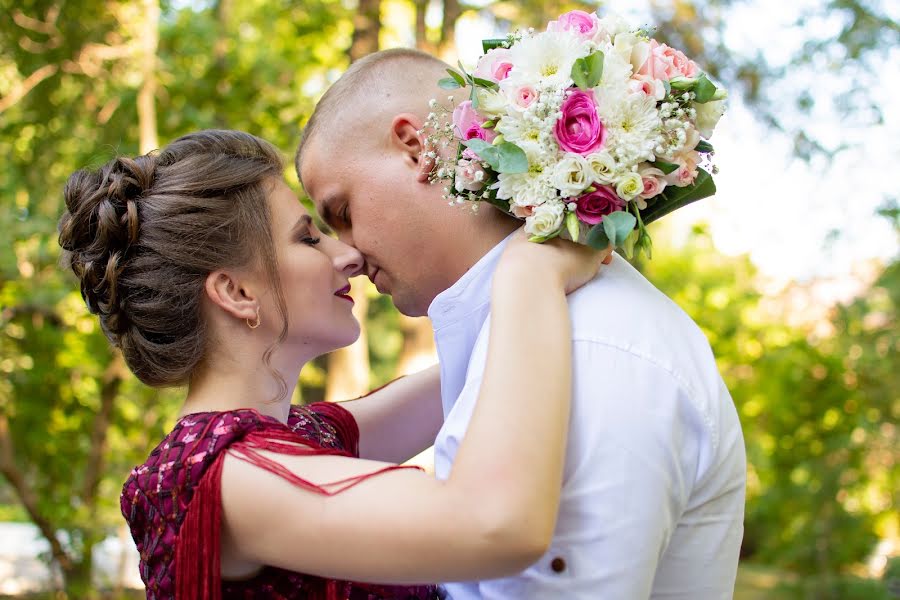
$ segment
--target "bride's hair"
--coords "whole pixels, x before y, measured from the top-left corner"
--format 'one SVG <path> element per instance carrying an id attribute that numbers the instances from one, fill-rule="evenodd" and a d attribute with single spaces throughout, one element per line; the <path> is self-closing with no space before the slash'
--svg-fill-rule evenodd
<path id="1" fill-rule="evenodd" d="M 64 190 L 66 209 L 59 223 L 59 242 L 64 251 L 63 260 L 80 280 L 81 293 L 90 311 L 98 315 L 103 330 L 110 342 L 121 350 L 130 369 L 143 382 L 154 387 L 186 384 L 206 354 L 210 336 L 200 308 L 206 277 L 213 270 L 257 264 L 265 270 L 274 290 L 283 325 L 280 340 L 286 335 L 286 308 L 279 284 L 276 255 L 271 232 L 271 216 L 267 196 L 274 178 L 282 177 L 282 158 L 272 145 L 250 134 L 224 130 L 206 130 L 180 137 L 157 154 L 116 158 L 96 170 L 79 170 L 70 176 Z M 265 355 L 267 366 L 274 346 Z"/>

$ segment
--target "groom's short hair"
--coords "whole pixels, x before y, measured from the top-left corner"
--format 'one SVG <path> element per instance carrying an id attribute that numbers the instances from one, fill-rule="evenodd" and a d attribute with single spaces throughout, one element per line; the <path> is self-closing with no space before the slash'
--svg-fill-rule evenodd
<path id="1" fill-rule="evenodd" d="M 364 110 L 360 105 L 362 99 L 366 99 L 370 109 L 374 111 L 381 101 L 385 107 L 391 106 L 390 101 L 414 91 L 422 98 L 433 90 L 437 90 L 437 77 L 432 80 L 431 73 L 447 69 L 446 63 L 428 53 L 408 48 L 396 48 L 373 53 L 354 62 L 348 69 L 326 92 L 317 104 L 303 131 L 295 157 L 295 166 L 299 177 L 303 151 L 309 140 L 315 137 L 320 130 L 330 130 L 335 124 L 338 116 L 348 110 Z M 418 77 L 424 72 L 426 77 Z"/>

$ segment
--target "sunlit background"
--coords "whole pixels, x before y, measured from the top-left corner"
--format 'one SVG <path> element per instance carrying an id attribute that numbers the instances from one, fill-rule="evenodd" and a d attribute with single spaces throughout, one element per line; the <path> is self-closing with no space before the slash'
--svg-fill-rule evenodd
<path id="1" fill-rule="evenodd" d="M 59 598 L 140 597 L 135 551 L 118 511 L 118 491 L 128 472 L 171 427 L 183 392 L 148 390 L 130 376 L 84 307 L 71 277 L 58 268 L 55 224 L 62 210 L 61 186 L 72 169 L 101 163 L 117 153 L 146 152 L 199 127 L 244 129 L 274 142 L 289 159 L 316 100 L 353 60 L 381 48 L 409 45 L 471 66 L 480 54 L 480 40 L 523 27 L 539 27 L 569 8 L 618 12 L 634 23 L 656 27 L 656 37 L 683 50 L 730 90 L 730 107 L 715 133 L 718 194 L 654 224 L 654 259 L 635 265 L 694 318 L 708 336 L 743 420 L 749 463 L 747 522 L 736 599 L 879 599 L 900 597 L 900 523 L 897 512 L 900 403 L 898 225 L 900 134 L 900 3 L 872 0 L 614 0 L 599 3 L 424 0 L 10 1 L 0 2 L 0 146 L 4 160 L 0 170 L 0 530 L 0 594 Z M 403 318 L 363 280 L 353 290 L 365 334 L 357 345 L 309 364 L 301 375 L 296 402 L 347 399 L 436 360 L 428 320 Z"/>

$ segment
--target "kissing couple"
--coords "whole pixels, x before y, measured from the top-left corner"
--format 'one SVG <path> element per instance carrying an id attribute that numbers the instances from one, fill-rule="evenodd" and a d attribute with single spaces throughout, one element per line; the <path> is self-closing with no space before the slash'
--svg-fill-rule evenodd
<path id="1" fill-rule="evenodd" d="M 322 232 L 284 181 L 282 158 L 271 144 L 246 133 L 216 129 L 191 133 L 146 156 L 116 158 L 96 170 L 78 170 L 67 181 L 59 240 L 89 308 L 137 378 L 149 386 L 186 386 L 187 393 L 175 426 L 125 482 L 120 505 L 140 553 L 140 571 L 150 599 L 250 598 L 373 599 L 718 599 L 732 596 L 743 529 L 745 451 L 738 417 L 704 334 L 688 316 L 616 253 L 558 239 L 533 244 L 517 219 L 489 206 L 475 212 L 450 204 L 433 178 L 424 132 L 431 98 L 449 95 L 437 85 L 448 65 L 416 50 L 388 50 L 358 60 L 324 95 L 303 132 L 294 163 L 301 183 L 330 232 Z M 316 357 L 354 342 L 359 332 L 347 281 L 365 275 L 406 315 L 430 317 L 441 364 L 386 386 L 360 399 L 300 406 L 289 403 L 301 368 Z M 401 463 L 434 444 L 436 477 Z"/>

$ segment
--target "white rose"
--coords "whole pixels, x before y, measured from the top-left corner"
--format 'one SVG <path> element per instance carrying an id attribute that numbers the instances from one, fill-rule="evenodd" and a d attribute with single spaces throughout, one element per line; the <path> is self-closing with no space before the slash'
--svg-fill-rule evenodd
<path id="1" fill-rule="evenodd" d="M 552 183 L 561 193 L 563 197 L 577 196 L 592 183 L 592 172 L 586 159 L 580 155 L 572 153 L 566 153 L 563 158 L 556 163 L 551 179 Z"/>
<path id="2" fill-rule="evenodd" d="M 476 192 L 481 190 L 484 185 L 485 171 L 479 162 L 462 159 L 460 159 L 455 169 L 455 186 L 458 191 L 469 191 Z"/>
<path id="3" fill-rule="evenodd" d="M 628 172 L 615 179 L 616 191 L 620 198 L 629 201 L 633 199 L 643 192 L 643 181 L 640 174 L 635 172 Z"/>
<path id="4" fill-rule="evenodd" d="M 617 167 L 615 159 L 606 151 L 590 154 L 586 158 L 589 167 L 592 180 L 597 183 L 608 184 L 613 182 L 615 172 Z"/>
<path id="5" fill-rule="evenodd" d="M 476 92 L 478 103 L 478 107 L 475 109 L 478 114 L 488 119 L 505 114 L 507 107 L 507 101 L 502 95 L 495 91 L 483 88 L 478 88 Z"/>
<path id="6" fill-rule="evenodd" d="M 533 214 L 526 219 L 525 230 L 528 235 L 544 237 L 555 234 L 562 227 L 565 206 L 562 202 L 558 201 L 550 201 L 534 208 Z"/>
<path id="7" fill-rule="evenodd" d="M 629 25 L 620 15 L 613 13 L 608 13 L 606 17 L 600 18 L 598 24 L 598 31 L 594 38 L 595 43 L 600 43 L 607 40 L 614 39 L 616 35 L 629 31 Z"/>
<path id="8" fill-rule="evenodd" d="M 726 100 L 719 100 L 717 101 L 711 101 L 703 104 L 695 103 L 694 107 L 696 110 L 696 126 L 702 136 L 708 140 L 711 136 L 713 131 L 726 108 Z"/>

